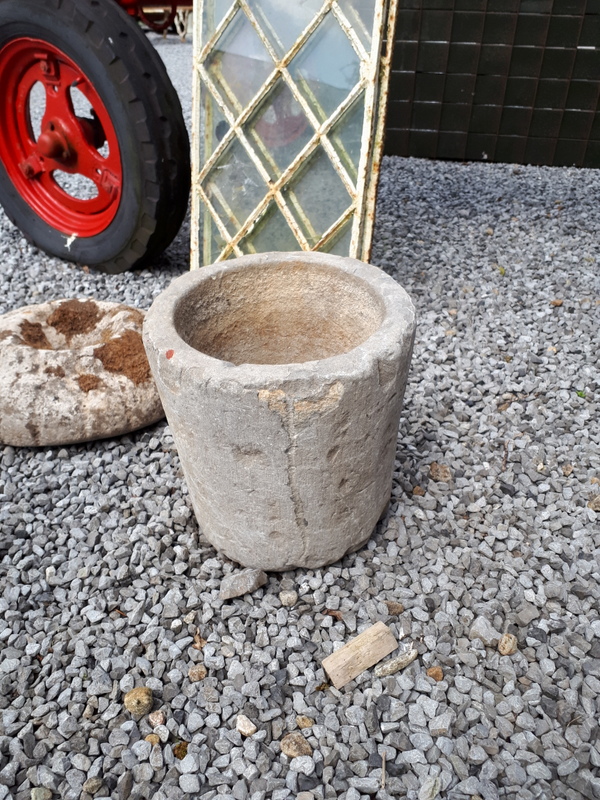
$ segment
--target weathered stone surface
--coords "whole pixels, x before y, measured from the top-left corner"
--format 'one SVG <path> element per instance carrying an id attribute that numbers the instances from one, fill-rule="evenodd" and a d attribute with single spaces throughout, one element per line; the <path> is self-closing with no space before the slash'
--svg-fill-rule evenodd
<path id="1" fill-rule="evenodd" d="M 164 725 L 166 720 L 165 715 L 161 710 L 157 710 L 157 711 L 150 713 L 148 719 L 149 724 L 151 725 L 153 729 L 157 728 L 159 726 Z"/>
<path id="2" fill-rule="evenodd" d="M 52 800 L 53 795 L 51 790 L 47 788 L 41 787 L 36 787 L 31 790 L 31 800 Z"/>
<path id="3" fill-rule="evenodd" d="M 164 743 L 168 741 L 170 735 L 167 727 L 163 724 L 164 725 L 159 725 L 154 728 L 154 733 L 159 736 L 160 741 Z"/>
<path id="4" fill-rule="evenodd" d="M 311 756 L 313 751 L 309 743 L 301 733 L 297 732 L 292 732 L 284 737 L 281 741 L 281 749 L 284 754 L 290 758 L 294 758 L 302 756 Z"/>
<path id="5" fill-rule="evenodd" d="M 294 590 L 285 590 L 279 593 L 279 599 L 284 607 L 293 607 L 298 600 L 298 593 Z"/>
<path id="6" fill-rule="evenodd" d="M 195 512 L 205 537 L 230 558 L 246 566 L 270 570 L 321 567 L 364 545 L 389 501 L 399 419 L 415 330 L 415 310 L 406 292 L 383 271 L 357 261 L 319 253 L 280 253 L 249 256 L 209 266 L 179 277 L 154 302 L 144 322 L 144 343 L 181 460 Z"/>
<path id="7" fill-rule="evenodd" d="M 96 776 L 90 778 L 86 780 L 82 787 L 83 791 L 89 794 L 94 795 L 99 791 L 103 784 L 102 778 Z"/>
<path id="8" fill-rule="evenodd" d="M 71 299 L 23 307 L 0 317 L 0 443 L 21 446 L 68 444 L 119 435 L 153 423 L 164 416 L 159 396 L 149 368 L 141 337 L 143 312 L 118 303 Z"/>
<path id="9" fill-rule="evenodd" d="M 436 665 L 427 669 L 426 673 L 428 677 L 432 678 L 438 682 L 444 679 L 444 675 L 443 671 L 440 665 Z"/>
<path id="10" fill-rule="evenodd" d="M 452 722 L 452 717 L 451 713 L 447 712 L 436 717 L 429 722 L 429 731 L 432 736 L 446 736 L 450 730 Z"/>
<path id="11" fill-rule="evenodd" d="M 518 646 L 518 640 L 513 634 L 505 633 L 500 639 L 498 645 L 498 649 L 501 655 L 511 655 L 517 652 Z"/>
<path id="12" fill-rule="evenodd" d="M 242 714 L 238 714 L 236 721 L 236 730 L 244 736 L 248 737 L 253 735 L 257 730 L 257 726 L 246 716 Z"/>
<path id="13" fill-rule="evenodd" d="M 145 687 L 137 687 L 128 692 L 124 697 L 124 704 L 126 709 L 134 716 L 141 716 L 148 713 L 152 709 L 153 699 L 151 688 Z"/>
<path id="14" fill-rule="evenodd" d="M 479 616 L 474 621 L 469 632 L 470 639 L 479 638 L 485 645 L 492 646 L 497 645 L 501 637 L 501 635 L 493 626 L 485 616 Z"/>
<path id="15" fill-rule="evenodd" d="M 189 667 L 188 676 L 191 682 L 197 682 L 204 679 L 207 675 L 207 671 L 206 667 L 202 664 L 195 664 Z"/>
<path id="16" fill-rule="evenodd" d="M 430 477 L 437 482 L 450 482 L 452 479 L 452 473 L 449 467 L 445 464 L 435 462 L 430 463 Z"/>
<path id="17" fill-rule="evenodd" d="M 399 615 L 403 613 L 405 609 L 403 604 L 395 601 L 383 601 L 387 607 L 389 614 L 395 616 Z"/>
<path id="18" fill-rule="evenodd" d="M 220 598 L 225 600 L 235 598 L 254 591 L 264 585 L 268 581 L 267 576 L 262 570 L 249 568 L 224 577 L 221 584 L 220 591 Z"/>

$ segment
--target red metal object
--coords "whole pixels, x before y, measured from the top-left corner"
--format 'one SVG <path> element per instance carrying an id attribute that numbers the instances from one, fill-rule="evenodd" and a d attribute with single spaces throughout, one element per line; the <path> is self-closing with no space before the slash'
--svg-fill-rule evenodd
<path id="1" fill-rule="evenodd" d="M 45 41 L 26 37 L 11 40 L 0 51 L 0 84 L 3 90 L 0 96 L 0 159 L 19 193 L 39 217 L 54 228 L 68 235 L 88 237 L 101 233 L 110 225 L 119 207 L 123 176 L 118 140 L 108 112 L 98 94 L 78 65 L 57 48 Z M 56 171 L 83 176 L 92 181 L 98 194 L 89 200 L 76 197 L 63 190 L 55 178 Z M 35 138 L 30 107 L 30 98 L 33 87 L 39 83 L 44 87 L 46 103 L 39 136 Z M 93 118 L 78 117 L 74 111 L 71 88 L 79 90 L 90 103 Z M 104 156 L 98 150 L 108 143 L 108 153 Z"/>
<path id="2" fill-rule="evenodd" d="M 190 1 L 186 4 L 176 2 L 176 0 L 162 0 L 150 0 L 147 2 L 144 0 L 116 0 L 121 7 L 129 14 L 139 19 L 154 31 L 161 33 L 167 30 L 173 24 L 177 11 L 179 5 L 189 5 Z M 156 20 L 146 12 L 153 9 L 168 9 L 167 14 L 160 20 Z"/>

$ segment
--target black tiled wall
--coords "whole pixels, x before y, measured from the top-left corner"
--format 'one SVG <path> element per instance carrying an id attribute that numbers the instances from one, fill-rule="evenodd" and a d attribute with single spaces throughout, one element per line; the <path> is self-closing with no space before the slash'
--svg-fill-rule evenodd
<path id="1" fill-rule="evenodd" d="M 385 149 L 388 154 L 434 158 L 600 167 L 600 0 L 400 0 L 389 94 Z"/>

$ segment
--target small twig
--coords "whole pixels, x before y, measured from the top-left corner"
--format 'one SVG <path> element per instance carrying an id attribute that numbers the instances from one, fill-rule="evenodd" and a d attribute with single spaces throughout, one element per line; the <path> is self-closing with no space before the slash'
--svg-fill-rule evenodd
<path id="1" fill-rule="evenodd" d="M 567 728 L 573 725 L 577 724 L 581 722 L 585 719 L 585 717 L 581 715 L 575 715 L 567 724 L 566 726 Z"/>
<path id="2" fill-rule="evenodd" d="M 382 765 L 381 784 L 381 788 L 385 790 L 386 780 L 386 754 L 385 749 L 382 753 Z"/>
<path id="3" fill-rule="evenodd" d="M 418 656 L 418 650 L 411 644 L 411 649 L 396 658 L 395 658 L 381 664 L 375 668 L 374 673 L 376 677 L 385 677 L 394 674 L 407 666 L 415 660 Z"/>
<path id="4" fill-rule="evenodd" d="M 509 444 L 508 440 L 504 440 L 504 454 L 501 467 L 501 472 L 505 471 L 507 467 L 507 462 L 509 451 Z"/>

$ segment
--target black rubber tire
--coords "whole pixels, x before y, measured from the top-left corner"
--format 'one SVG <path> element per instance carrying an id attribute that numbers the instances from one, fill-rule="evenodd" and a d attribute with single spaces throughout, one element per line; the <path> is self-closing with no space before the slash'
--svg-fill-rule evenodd
<path id="1" fill-rule="evenodd" d="M 191 176 L 189 140 L 177 94 L 155 49 L 135 22 L 112 0 L 0 0 L 0 47 L 13 38 L 32 37 L 49 42 L 77 63 L 96 90 L 110 115 L 120 147 L 123 172 L 122 198 L 115 217 L 105 230 L 91 237 L 79 237 L 67 247 L 65 235 L 39 218 L 22 198 L 0 162 L 0 203 L 11 220 L 33 244 L 50 254 L 111 273 L 120 273 L 149 261 L 169 245 L 179 230 L 187 209 Z"/>

